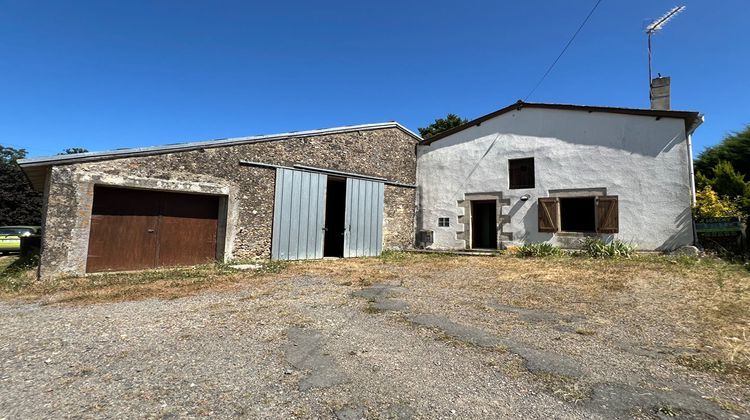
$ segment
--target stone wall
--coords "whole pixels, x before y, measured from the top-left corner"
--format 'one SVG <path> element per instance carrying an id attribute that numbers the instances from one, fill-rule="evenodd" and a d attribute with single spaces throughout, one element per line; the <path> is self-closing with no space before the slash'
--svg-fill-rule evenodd
<path id="1" fill-rule="evenodd" d="M 211 148 L 139 157 L 121 158 L 52 167 L 47 179 L 43 248 L 40 274 L 42 278 L 84 274 L 94 184 L 184 192 L 218 194 L 225 196 L 227 209 L 226 232 L 223 245 L 225 259 L 270 258 L 275 182 L 275 170 L 238 164 L 242 160 L 289 166 L 299 164 L 379 177 L 405 184 L 416 184 L 415 139 L 398 128 L 384 128 Z M 413 188 L 386 185 L 384 203 L 384 248 L 389 249 L 413 246 L 415 192 Z"/>

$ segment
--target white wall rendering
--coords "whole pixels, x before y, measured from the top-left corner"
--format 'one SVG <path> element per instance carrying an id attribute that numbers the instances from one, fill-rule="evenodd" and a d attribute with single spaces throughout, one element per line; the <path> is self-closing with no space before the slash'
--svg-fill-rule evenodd
<path id="1" fill-rule="evenodd" d="M 508 237 L 503 244 L 548 242 L 568 247 L 573 246 L 585 235 L 578 233 L 538 233 L 537 198 L 576 193 L 580 189 L 583 194 L 603 194 L 619 196 L 619 233 L 607 236 L 634 243 L 642 250 L 670 250 L 692 243 L 691 190 L 685 123 L 684 119 L 575 110 L 522 108 L 495 117 L 419 148 L 417 170 L 419 210 L 417 219 L 418 229 L 434 231 L 434 249 L 463 249 L 472 246 L 464 233 L 467 227 L 462 223 L 465 207 L 459 204 L 470 194 L 501 194 L 503 200 L 497 211 L 505 217 L 497 228 Z M 527 189 L 509 189 L 508 159 L 534 157 L 535 187 Z M 438 227 L 438 217 L 450 217 L 450 227 Z M 527 202 L 519 199 L 525 194 L 531 195 Z"/>

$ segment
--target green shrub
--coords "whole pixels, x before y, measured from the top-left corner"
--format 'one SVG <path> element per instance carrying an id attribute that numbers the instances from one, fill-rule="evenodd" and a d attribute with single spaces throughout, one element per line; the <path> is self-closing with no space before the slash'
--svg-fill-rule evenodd
<path id="1" fill-rule="evenodd" d="M 582 249 L 585 254 L 593 258 L 614 258 L 618 257 L 629 258 L 635 255 L 636 249 L 635 245 L 623 242 L 619 240 L 614 240 L 608 243 L 604 242 L 600 237 L 587 237 L 582 240 Z"/>
<path id="2" fill-rule="evenodd" d="M 517 250 L 516 254 L 521 257 L 537 257 L 558 256 L 562 254 L 562 250 L 558 247 L 554 245 L 547 243 L 532 243 L 528 244 L 525 244 Z"/>

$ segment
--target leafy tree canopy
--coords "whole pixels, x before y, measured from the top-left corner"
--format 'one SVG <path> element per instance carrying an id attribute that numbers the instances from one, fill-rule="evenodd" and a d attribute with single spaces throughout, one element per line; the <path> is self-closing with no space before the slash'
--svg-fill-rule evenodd
<path id="1" fill-rule="evenodd" d="M 720 161 L 713 169 L 713 178 L 710 182 L 713 187 L 720 196 L 728 197 L 732 198 L 746 196 L 750 196 L 750 185 L 744 180 L 744 175 L 736 171 L 731 163 L 726 161 Z"/>
<path id="2" fill-rule="evenodd" d="M 41 221 L 41 195 L 33 190 L 26 177 L 17 165 L 16 161 L 26 156 L 26 150 L 0 146 L 0 225 L 39 225 Z"/>
<path id="3" fill-rule="evenodd" d="M 449 114 L 444 118 L 438 118 L 431 124 L 429 126 L 418 129 L 423 139 L 427 139 L 440 133 L 469 122 L 467 120 L 461 118 L 455 114 Z"/>
<path id="4" fill-rule="evenodd" d="M 4 147 L 0 144 L 0 164 L 11 164 L 18 160 L 25 158 L 27 151 L 24 149 L 17 149 L 9 147 Z"/>
<path id="5" fill-rule="evenodd" d="M 699 155 L 695 161 L 695 170 L 709 177 L 712 170 L 719 162 L 724 161 L 728 162 L 746 178 L 750 180 L 750 124 L 742 131 L 728 135 L 717 145 L 707 148 Z"/>
<path id="6" fill-rule="evenodd" d="M 60 153 L 57 154 L 59 155 L 64 155 L 71 154 L 86 153 L 90 151 L 86 149 L 78 147 L 74 147 L 72 148 L 68 148 L 64 150 Z"/>

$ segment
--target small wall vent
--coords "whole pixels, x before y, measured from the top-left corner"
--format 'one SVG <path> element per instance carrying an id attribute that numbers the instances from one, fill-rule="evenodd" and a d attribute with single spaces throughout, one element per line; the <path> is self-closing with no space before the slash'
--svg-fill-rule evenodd
<path id="1" fill-rule="evenodd" d="M 433 236 L 434 232 L 430 230 L 422 230 L 417 232 L 417 248 L 425 248 L 433 244 Z"/>

